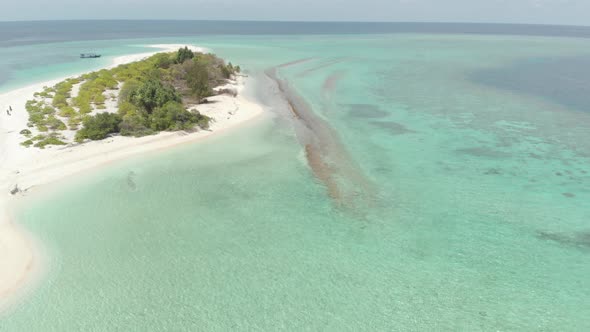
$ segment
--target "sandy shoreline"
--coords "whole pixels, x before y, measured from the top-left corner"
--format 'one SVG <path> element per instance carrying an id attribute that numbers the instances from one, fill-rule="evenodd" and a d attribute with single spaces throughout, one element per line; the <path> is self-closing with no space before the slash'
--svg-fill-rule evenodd
<path id="1" fill-rule="evenodd" d="M 39 257 L 34 240 L 12 222 L 10 209 L 14 207 L 23 194 L 11 195 L 9 191 L 17 185 L 22 190 L 26 190 L 25 195 L 32 193 L 38 187 L 95 167 L 128 157 L 202 139 L 237 126 L 260 115 L 264 109 L 242 95 L 247 78 L 239 77 L 227 86 L 238 91 L 237 97 L 222 95 L 208 98 L 212 103 L 198 105 L 198 111 L 215 119 L 210 126 L 210 130 L 191 133 L 181 132 L 164 132 L 156 135 L 137 138 L 119 136 L 72 146 L 61 147 L 53 146 L 44 150 L 23 147 L 19 144 L 24 138 L 18 133 L 27 126 L 28 115 L 24 107 L 27 100 L 32 98 L 34 93 L 42 90 L 44 86 L 52 86 L 68 77 L 64 77 L 57 79 L 39 83 L 0 94 L 0 138 L 0 308 L 20 289 L 37 275 L 41 271 Z M 184 45 L 150 45 L 161 50 L 149 53 L 136 54 L 118 57 L 107 68 L 115 67 L 121 64 L 137 61 L 158 52 L 175 50 Z M 3 112 L 9 105 L 13 108 L 12 116 L 8 116 Z M 192 47 L 196 52 L 205 50 Z"/>

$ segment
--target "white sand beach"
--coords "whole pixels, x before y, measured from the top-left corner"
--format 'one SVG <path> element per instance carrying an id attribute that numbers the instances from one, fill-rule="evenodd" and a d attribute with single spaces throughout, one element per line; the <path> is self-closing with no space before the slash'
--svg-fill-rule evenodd
<path id="1" fill-rule="evenodd" d="M 45 149 L 25 148 L 19 144 L 24 139 L 19 132 L 27 127 L 28 115 L 25 109 L 25 102 L 45 86 L 51 86 L 67 78 L 63 77 L 55 80 L 35 84 L 0 94 L 0 174 L 0 304 L 6 301 L 33 278 L 39 268 L 40 260 L 33 240 L 11 220 L 10 210 L 22 196 L 32 194 L 39 186 L 53 182 L 91 168 L 131 156 L 205 138 L 236 126 L 256 117 L 264 111 L 261 106 L 242 95 L 247 78 L 239 76 L 225 87 L 237 91 L 237 96 L 221 95 L 208 98 L 209 103 L 198 105 L 198 110 L 213 119 L 209 129 L 196 132 L 165 132 L 155 135 L 138 138 L 117 136 L 98 141 L 64 146 L 50 146 Z M 172 51 L 186 45 L 150 45 L 160 50 L 152 53 L 135 54 L 115 58 L 109 68 L 140 60 L 157 52 Z M 12 115 L 8 116 L 4 111 L 9 105 L 13 108 Z M 9 192 L 17 186 L 21 192 L 13 195 Z M 115 102 L 104 111 L 114 111 Z M 206 51 L 201 48 L 191 47 L 195 51 Z"/>

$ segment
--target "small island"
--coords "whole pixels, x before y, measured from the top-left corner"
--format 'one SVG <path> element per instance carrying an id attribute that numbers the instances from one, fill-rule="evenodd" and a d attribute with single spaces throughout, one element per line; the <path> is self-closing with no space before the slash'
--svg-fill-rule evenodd
<path id="1" fill-rule="evenodd" d="M 43 91 L 35 93 L 34 99 L 27 101 L 25 107 L 29 115 L 27 127 L 19 132 L 24 137 L 21 146 L 43 148 L 50 145 L 80 144 L 90 140 L 101 140 L 112 135 L 132 136 L 137 137 L 155 134 L 162 131 L 194 131 L 208 128 L 211 119 L 197 111 L 197 105 L 207 102 L 207 98 L 219 94 L 235 95 L 236 91 L 222 88 L 226 83 L 240 72 L 240 67 L 228 63 L 213 54 L 194 52 L 186 46 L 170 53 L 159 53 L 140 61 L 118 66 L 112 69 L 105 69 L 65 80 L 51 87 L 44 87 Z"/>
<path id="2" fill-rule="evenodd" d="M 6 105 L 6 116 L 2 114 L 0 142 L 0 190 L 6 194 L 0 196 L 0 212 L 3 213 L 26 196 L 32 195 L 43 186 L 91 169 L 96 169 L 123 159 L 184 144 L 192 144 L 239 127 L 255 119 L 263 119 L 264 107 L 248 94 L 245 86 L 254 80 L 239 73 L 241 69 L 195 45 L 160 44 L 144 46 L 161 51 L 122 55 L 112 59 L 105 69 L 85 74 L 42 82 L 0 93 L 0 105 Z M 7 213 L 1 221 L 0 260 L 4 268 L 0 268 L 0 311 L 4 299 L 19 291 L 24 281 L 36 278 L 41 269 L 39 253 L 28 237 L 10 222 L 11 218 Z"/>

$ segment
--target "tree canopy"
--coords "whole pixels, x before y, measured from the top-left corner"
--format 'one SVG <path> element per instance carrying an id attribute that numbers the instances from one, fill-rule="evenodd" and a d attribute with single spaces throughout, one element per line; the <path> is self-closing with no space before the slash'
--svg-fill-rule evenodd
<path id="1" fill-rule="evenodd" d="M 194 57 L 194 52 L 187 47 L 185 46 L 184 48 L 180 48 L 177 52 L 176 56 L 175 61 L 177 64 L 181 64 L 185 62 L 186 60 L 195 58 Z"/>
<path id="2" fill-rule="evenodd" d="M 122 100 L 124 101 L 128 101 L 140 108 L 142 108 L 151 114 L 155 108 L 160 107 L 169 102 L 181 102 L 181 97 L 173 87 L 167 84 L 165 84 L 160 80 L 153 78 L 151 78 L 136 87 L 136 89 L 130 92 L 129 100 Z"/>
<path id="3" fill-rule="evenodd" d="M 110 134 L 119 132 L 119 125 L 121 121 L 121 117 L 117 114 L 103 112 L 96 115 L 85 118 L 83 122 L 83 128 L 77 132 L 76 137 L 76 141 L 80 142 L 86 139 L 96 140 L 100 140 L 106 138 Z"/>

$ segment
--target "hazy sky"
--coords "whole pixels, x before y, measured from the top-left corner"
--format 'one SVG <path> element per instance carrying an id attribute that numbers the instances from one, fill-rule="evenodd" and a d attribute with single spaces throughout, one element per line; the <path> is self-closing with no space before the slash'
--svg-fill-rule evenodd
<path id="1" fill-rule="evenodd" d="M 0 21 L 13 20 L 80 19 L 198 19 L 261 20 L 391 21 L 485 22 L 537 23 L 590 25 L 590 0 L 3 0 L 0 9 Z"/>

